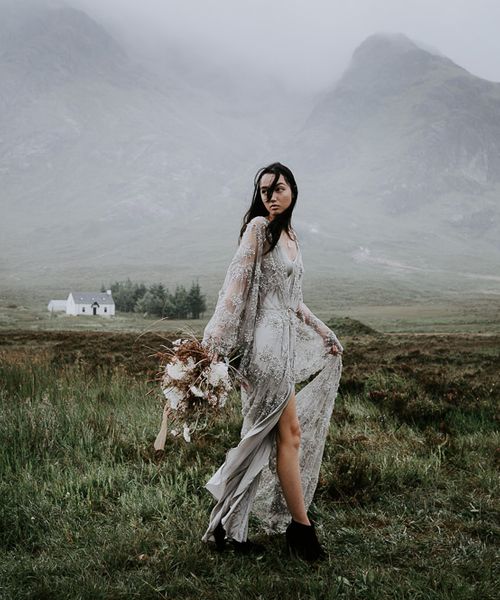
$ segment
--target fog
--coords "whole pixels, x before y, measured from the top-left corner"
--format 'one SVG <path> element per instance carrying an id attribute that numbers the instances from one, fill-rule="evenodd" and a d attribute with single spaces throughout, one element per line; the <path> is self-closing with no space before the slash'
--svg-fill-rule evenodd
<path id="1" fill-rule="evenodd" d="M 240 69 L 245 66 L 282 76 L 291 85 L 312 91 L 328 86 L 341 75 L 354 49 L 373 32 L 401 32 L 423 45 L 436 49 L 476 75 L 494 81 L 500 81 L 500 38 L 497 33 L 500 20 L 500 4 L 494 0 L 414 0 L 410 1 L 392 0 L 359 0 L 352 2 L 333 0 L 239 0 L 235 2 L 231 0 L 144 0 L 140 2 L 133 0 L 68 0 L 71 4 L 104 21 L 117 32 L 124 34 L 130 43 L 147 53 L 156 51 L 159 45 L 176 42 L 193 51 L 209 57 L 226 67 Z"/>
<path id="2" fill-rule="evenodd" d="M 379 290 L 383 299 L 397 287 L 400 300 L 441 293 L 443 287 L 462 295 L 465 288 L 486 292 L 498 287 L 500 164 L 500 84 L 480 80 L 500 81 L 499 40 L 495 30 L 500 10 L 492 1 L 466 2 L 332 2 L 194 1 L 0 0 L 2 96 L 0 100 L 3 217 L 0 229 L 0 274 L 13 284 L 73 281 L 78 288 L 85 278 L 132 277 L 164 278 L 180 282 L 202 274 L 214 294 L 251 196 L 253 176 L 259 167 L 278 159 L 293 168 L 301 193 L 294 218 L 308 259 L 309 281 L 343 283 L 346 300 Z M 67 4 L 80 10 L 47 11 Z"/>

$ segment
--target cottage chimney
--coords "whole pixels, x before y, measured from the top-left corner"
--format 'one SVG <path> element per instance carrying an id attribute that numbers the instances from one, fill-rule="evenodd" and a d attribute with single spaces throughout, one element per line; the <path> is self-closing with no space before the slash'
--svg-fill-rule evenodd
<path id="1" fill-rule="evenodd" d="M 111 293 L 113 292 L 109 289 L 110 290 L 106 290 L 106 293 L 109 295 L 113 294 Z"/>

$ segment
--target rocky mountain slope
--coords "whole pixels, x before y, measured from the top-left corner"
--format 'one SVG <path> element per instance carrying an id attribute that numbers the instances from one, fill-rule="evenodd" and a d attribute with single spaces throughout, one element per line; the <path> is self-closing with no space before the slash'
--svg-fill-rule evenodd
<path id="1" fill-rule="evenodd" d="M 235 246 L 241 219 L 251 199 L 253 174 L 262 165 L 277 159 L 289 164 L 297 176 L 300 193 L 294 220 L 301 239 L 310 279 L 387 282 L 391 278 L 411 291 L 431 280 L 474 284 L 469 275 L 477 271 L 490 286 L 496 286 L 500 253 L 500 85 L 477 78 L 443 56 L 422 48 L 402 35 L 376 34 L 358 46 L 341 79 L 316 99 L 287 90 L 278 82 L 250 72 L 237 76 L 209 63 L 195 66 L 183 81 L 179 50 L 159 58 L 157 65 L 138 62 L 123 43 L 85 13 L 62 5 L 23 10 L 13 2 L 0 4 L 0 129 L 1 219 L 0 275 L 8 285 L 37 281 L 99 280 L 131 275 L 180 281 L 198 276 L 216 287 Z"/>

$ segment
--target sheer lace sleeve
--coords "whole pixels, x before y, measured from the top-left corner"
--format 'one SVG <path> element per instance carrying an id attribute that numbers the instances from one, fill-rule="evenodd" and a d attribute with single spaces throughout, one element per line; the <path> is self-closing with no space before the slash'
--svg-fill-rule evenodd
<path id="1" fill-rule="evenodd" d="M 261 215 L 252 219 L 248 224 L 244 232 L 237 250 L 228 268 L 222 287 L 219 292 L 217 304 L 213 315 L 205 327 L 202 344 L 213 352 L 226 357 L 236 348 L 244 344 L 250 344 L 253 338 L 261 272 L 261 265 L 267 219 Z"/>
<path id="2" fill-rule="evenodd" d="M 317 317 L 312 312 L 303 301 L 302 290 L 300 293 L 300 301 L 297 314 L 301 320 L 319 334 L 322 338 L 326 347 L 330 348 L 334 345 L 338 348 L 340 352 L 343 352 L 343 347 L 334 332 L 324 323 Z"/>

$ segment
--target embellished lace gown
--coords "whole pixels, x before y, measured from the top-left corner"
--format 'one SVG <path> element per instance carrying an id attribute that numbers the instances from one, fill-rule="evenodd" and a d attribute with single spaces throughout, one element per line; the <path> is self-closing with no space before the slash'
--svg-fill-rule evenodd
<path id="1" fill-rule="evenodd" d="M 334 332 L 312 313 L 303 302 L 302 289 L 303 266 L 300 246 L 293 251 L 296 255 L 293 261 L 282 237 L 271 252 L 264 254 L 269 245 L 265 238 L 265 230 L 269 221 L 263 216 L 257 216 L 249 222 L 227 272 L 214 313 L 204 331 L 202 344 L 222 356 L 227 356 L 235 350 L 240 354 L 241 398 L 243 422 L 239 444 L 227 452 L 225 461 L 205 485 L 217 501 L 210 515 L 209 525 L 201 541 L 215 541 L 213 531 L 221 521 L 228 537 L 241 542 L 247 539 L 250 512 L 257 517 L 266 533 L 283 533 L 291 519 L 276 471 L 276 437 L 278 421 L 297 383 L 311 379 L 296 395 L 297 413 L 302 433 L 299 455 L 302 487 L 307 510 L 312 500 L 317 484 L 326 437 L 342 370 L 342 357 L 330 352 L 332 345 L 344 350 Z"/>

